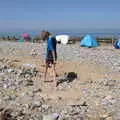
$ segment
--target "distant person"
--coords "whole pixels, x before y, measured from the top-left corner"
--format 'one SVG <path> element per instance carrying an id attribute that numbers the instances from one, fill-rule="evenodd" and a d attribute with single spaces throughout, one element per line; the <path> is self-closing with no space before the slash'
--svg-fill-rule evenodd
<path id="1" fill-rule="evenodd" d="M 44 34 L 44 39 L 48 40 L 47 41 L 47 45 L 46 60 L 46 65 L 45 70 L 44 81 L 47 82 L 46 77 L 47 79 L 47 74 L 48 68 L 52 68 L 53 70 L 53 80 L 55 81 L 56 80 L 56 76 L 57 76 L 55 67 L 57 58 L 56 45 L 56 41 L 55 37 L 54 37 L 48 32 L 43 31 L 45 32 L 41 34 Z M 57 80 L 56 83 L 57 85 Z"/>
<path id="2" fill-rule="evenodd" d="M 2 40 L 5 40 L 5 38 L 6 37 L 2 36 Z"/>
<path id="3" fill-rule="evenodd" d="M 12 39 L 15 41 L 17 40 L 17 39 L 14 35 Z"/>
<path id="4" fill-rule="evenodd" d="M 7 36 L 7 40 L 11 40 L 9 36 Z"/>

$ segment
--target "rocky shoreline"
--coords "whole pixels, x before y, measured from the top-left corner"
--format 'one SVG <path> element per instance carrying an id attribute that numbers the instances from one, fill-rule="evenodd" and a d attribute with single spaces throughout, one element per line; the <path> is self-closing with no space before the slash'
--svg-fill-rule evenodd
<path id="1" fill-rule="evenodd" d="M 120 74 L 120 51 L 115 49 L 110 45 L 102 46 L 95 48 L 85 48 L 81 47 L 77 44 L 66 45 L 66 46 L 58 44 L 58 61 L 69 62 L 67 68 L 72 70 L 72 64 L 77 66 L 73 72 L 77 73 L 77 77 L 72 82 L 68 82 L 68 76 L 67 78 L 68 70 L 66 74 L 63 73 L 66 71 L 61 68 L 61 73 L 57 79 L 60 80 L 64 80 L 56 89 L 53 83 L 44 83 L 42 82 L 44 71 L 39 67 L 42 67 L 43 63 L 39 63 L 38 59 L 42 61 L 45 56 L 46 43 L 40 43 L 42 44 L 34 43 L 28 43 L 6 42 L 0 42 L 0 120 L 120 120 Z M 84 80 L 79 73 L 79 68 L 86 68 L 90 69 L 91 73 L 86 73 L 87 69 L 83 72 L 83 76 L 87 76 L 92 75 L 90 79 Z M 105 77 L 97 77 L 94 79 L 91 78 L 96 75 L 95 72 L 99 72 L 99 67 L 101 71 L 100 75 Z M 106 71 L 102 71 L 102 67 L 104 67 Z M 37 60 L 40 65 L 41 66 L 37 66 Z M 57 63 L 62 67 L 61 63 Z M 95 66 L 93 70 L 92 66 Z"/>

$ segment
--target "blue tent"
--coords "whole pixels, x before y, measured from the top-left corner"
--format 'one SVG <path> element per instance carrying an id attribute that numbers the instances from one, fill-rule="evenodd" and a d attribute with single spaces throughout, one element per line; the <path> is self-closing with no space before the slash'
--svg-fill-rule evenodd
<path id="1" fill-rule="evenodd" d="M 120 39 L 115 42 L 115 47 L 116 49 L 120 49 Z"/>
<path id="2" fill-rule="evenodd" d="M 80 46 L 89 47 L 97 47 L 99 45 L 96 39 L 95 39 L 91 36 L 90 35 L 86 35 L 80 42 Z"/>

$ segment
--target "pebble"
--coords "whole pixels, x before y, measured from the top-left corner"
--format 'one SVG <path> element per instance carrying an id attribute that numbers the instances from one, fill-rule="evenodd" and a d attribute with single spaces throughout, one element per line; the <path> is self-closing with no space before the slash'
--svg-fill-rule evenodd
<path id="1" fill-rule="evenodd" d="M 43 115 L 43 120 L 58 120 L 59 118 L 59 114 L 55 113 L 53 114 L 47 115 Z"/>

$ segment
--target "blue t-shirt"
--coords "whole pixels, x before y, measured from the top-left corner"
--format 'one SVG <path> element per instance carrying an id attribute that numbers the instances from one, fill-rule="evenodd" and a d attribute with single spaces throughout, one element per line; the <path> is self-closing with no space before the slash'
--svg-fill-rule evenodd
<path id="1" fill-rule="evenodd" d="M 48 50 L 53 51 L 55 51 L 56 47 L 55 49 L 54 40 L 54 38 L 50 37 L 49 37 L 47 41 L 47 50 L 50 51 Z"/>
<path id="2" fill-rule="evenodd" d="M 56 52 L 56 39 L 53 37 L 49 37 L 47 41 L 47 51 L 46 58 L 51 58 L 52 60 L 53 57 L 51 52 L 54 51 Z"/>

